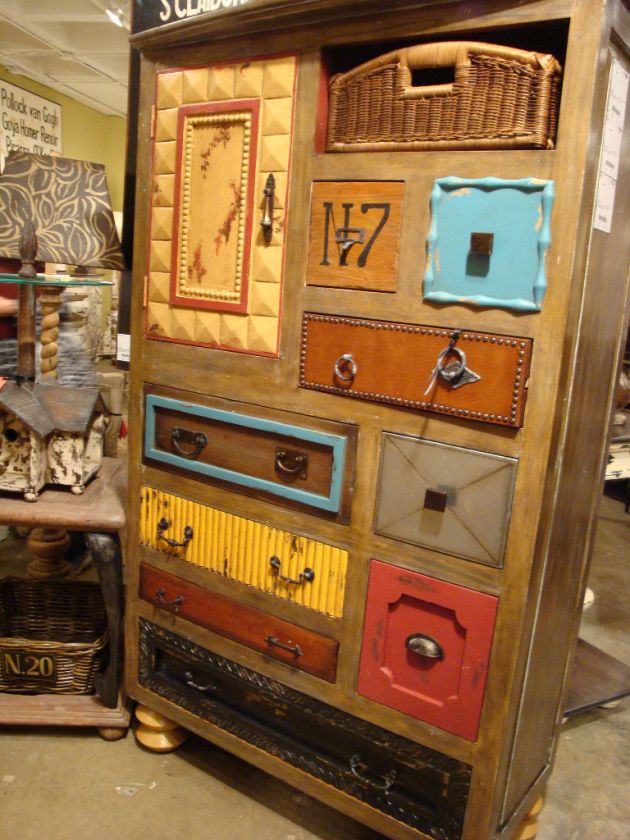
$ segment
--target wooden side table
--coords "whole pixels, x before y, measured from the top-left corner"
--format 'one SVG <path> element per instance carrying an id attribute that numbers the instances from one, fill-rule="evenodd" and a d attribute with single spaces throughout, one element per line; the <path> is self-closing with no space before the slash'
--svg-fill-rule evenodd
<path id="1" fill-rule="evenodd" d="M 98 727 L 104 738 L 122 737 L 129 725 L 130 715 L 120 693 L 123 600 L 121 540 L 124 534 L 125 520 L 126 464 L 119 458 L 104 458 L 100 474 L 88 484 L 83 495 L 76 496 L 62 490 L 45 489 L 36 503 L 25 502 L 21 497 L 2 497 L 2 522 L 9 525 L 37 527 L 54 533 L 58 529 L 85 532 L 88 546 L 96 568 L 105 603 L 110 639 L 110 660 L 105 672 L 95 677 L 95 696 L 42 694 L 32 695 L 0 693 L 0 725 L 59 725 Z M 42 564 L 58 562 L 47 551 L 47 546 L 42 542 L 41 555 L 33 562 Z M 29 542 L 29 549 L 41 550 Z"/>

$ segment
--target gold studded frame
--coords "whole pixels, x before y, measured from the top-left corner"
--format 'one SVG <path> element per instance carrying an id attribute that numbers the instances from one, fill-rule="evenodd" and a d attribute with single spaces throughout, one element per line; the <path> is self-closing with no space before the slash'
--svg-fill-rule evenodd
<path id="1" fill-rule="evenodd" d="M 208 66 L 160 71 L 156 76 L 151 219 L 145 302 L 145 335 L 151 339 L 277 357 L 282 301 L 288 193 L 298 59 L 292 54 Z M 264 187 L 270 173 L 274 176 L 276 187 L 273 207 L 271 241 L 265 241 L 260 224 L 265 208 Z"/>
<path id="2" fill-rule="evenodd" d="M 172 305 L 194 305 L 200 308 L 246 312 L 254 194 L 254 179 L 250 176 L 255 170 L 260 102 L 256 99 L 224 103 L 208 103 L 179 108 L 178 121 L 178 173 L 175 186 L 170 301 Z"/>

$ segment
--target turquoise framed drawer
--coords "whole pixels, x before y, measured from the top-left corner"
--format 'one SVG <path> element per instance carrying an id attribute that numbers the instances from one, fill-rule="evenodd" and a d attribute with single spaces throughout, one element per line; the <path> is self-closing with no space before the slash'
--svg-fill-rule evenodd
<path id="1" fill-rule="evenodd" d="M 317 512 L 336 515 L 342 520 L 349 518 L 356 440 L 356 426 L 283 412 L 265 412 L 265 418 L 253 413 L 257 407 L 220 400 L 202 404 L 171 396 L 147 393 L 145 399 L 146 412 L 144 454 L 147 459 L 188 472 L 207 480 L 223 483 L 237 490 L 307 507 Z"/>
<path id="2" fill-rule="evenodd" d="M 554 195 L 554 182 L 535 178 L 508 180 L 492 177 L 477 179 L 446 177 L 435 180 L 431 196 L 431 226 L 427 240 L 428 262 L 423 284 L 424 299 L 439 304 L 461 304 L 469 306 L 506 308 L 519 312 L 537 312 L 541 310 L 547 285 L 545 258 L 551 243 L 550 221 Z"/>

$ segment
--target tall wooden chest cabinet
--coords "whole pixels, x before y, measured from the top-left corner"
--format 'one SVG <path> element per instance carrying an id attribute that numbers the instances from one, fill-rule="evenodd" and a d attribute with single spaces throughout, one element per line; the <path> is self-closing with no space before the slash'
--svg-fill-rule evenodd
<path id="1" fill-rule="evenodd" d="M 182 20 L 132 38 L 142 57 L 132 355 L 126 689 L 142 704 L 391 837 L 478 840 L 514 837 L 548 777 L 578 623 L 607 442 L 606 432 L 626 302 L 630 233 L 628 68 L 630 10 L 620 0 L 489 0 L 485 3 L 383 0 L 213 0 L 196 16 L 183 20 L 183 3 L 161 5 Z"/>

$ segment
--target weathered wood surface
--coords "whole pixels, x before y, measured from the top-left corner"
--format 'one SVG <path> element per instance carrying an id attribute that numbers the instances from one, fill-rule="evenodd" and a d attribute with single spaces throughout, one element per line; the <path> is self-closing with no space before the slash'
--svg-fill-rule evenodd
<path id="1" fill-rule="evenodd" d="M 287 246 L 287 272 L 278 360 L 142 340 L 143 280 L 147 270 L 145 248 L 136 253 L 131 409 L 141 415 L 143 383 L 158 383 L 164 390 L 182 388 L 182 371 L 195 371 L 189 392 L 262 406 L 262 417 L 286 410 L 359 426 L 356 479 L 349 527 L 178 475 L 177 492 L 198 503 L 349 549 L 349 559 L 336 683 L 331 686 L 190 624 L 188 638 L 269 678 L 474 767 L 462 840 L 511 839 L 547 778 L 570 647 L 575 638 L 591 528 L 605 446 L 605 426 L 626 271 L 628 200 L 619 189 L 613 235 L 591 234 L 591 215 L 596 185 L 611 40 L 628 43 L 627 4 L 613 0 L 596 7 L 578 0 L 494 0 L 485 4 L 366 0 L 348 7 L 331 0 L 253 0 L 234 13 L 197 19 L 134 39 L 144 53 L 139 135 L 147 150 L 138 160 L 136 241 L 146 242 L 149 200 L 151 112 L 155 70 L 216 63 L 291 50 L 300 54 Z M 321 58 L 351 61 L 352 52 L 405 42 L 471 38 L 500 42 L 504 35 L 522 47 L 539 50 L 541 38 L 565 65 L 557 149 L 547 151 L 322 154 L 315 139 L 321 115 Z M 517 336 L 534 343 L 527 410 L 520 430 L 298 388 L 300 329 L 303 312 L 357 319 L 405 323 Z M 478 739 L 472 743 L 355 694 L 370 557 L 500 597 Z M 543 312 L 522 314 L 456 304 L 447 308 L 422 300 L 421 279 L 430 222 L 429 197 L 434 180 L 450 175 L 466 178 L 537 178 L 556 182 L 548 287 Z M 511 524 L 502 570 L 373 534 L 379 455 L 384 430 L 519 459 Z M 386 294 L 354 288 L 328 288 L 306 284 L 311 213 L 310 186 L 314 181 L 371 181 L 404 181 L 397 289 Z M 418 833 L 243 743 L 138 684 L 138 619 L 155 617 L 153 608 L 132 596 L 127 632 L 129 693 L 158 711 L 393 838 L 418 838 Z M 141 485 L 172 493 L 173 474 L 143 462 L 140 424 L 130 430 L 130 535 L 137 541 Z M 300 624 L 300 607 L 216 574 L 208 589 Z M 129 569 L 131 593 L 138 592 L 138 558 L 204 586 L 204 570 L 139 546 Z M 328 618 L 309 611 L 305 626 L 325 634 Z"/>
<path id="2" fill-rule="evenodd" d="M 124 598 L 122 574 L 122 558 L 120 546 L 117 537 L 110 534 L 88 533 L 85 538 L 99 578 L 108 621 L 110 652 L 108 665 L 103 673 L 96 674 L 94 680 L 96 693 L 107 708 L 116 708 L 121 674 L 122 621 Z"/>
<path id="3" fill-rule="evenodd" d="M 0 705 L 0 724 L 21 726 L 30 725 L 127 728 L 130 721 L 130 714 L 127 703 L 120 696 L 115 708 L 106 708 L 95 695 L 14 695 L 2 694 Z"/>
<path id="4" fill-rule="evenodd" d="M 126 464 L 119 458 L 104 458 L 101 471 L 97 477 L 87 485 L 84 494 L 77 496 L 68 491 L 48 489 L 44 490 L 35 504 L 10 496 L 0 496 L 1 518 L 4 523 L 10 525 L 36 525 L 40 527 L 51 526 L 80 531 L 101 531 L 110 532 L 124 529 L 125 523 Z"/>

